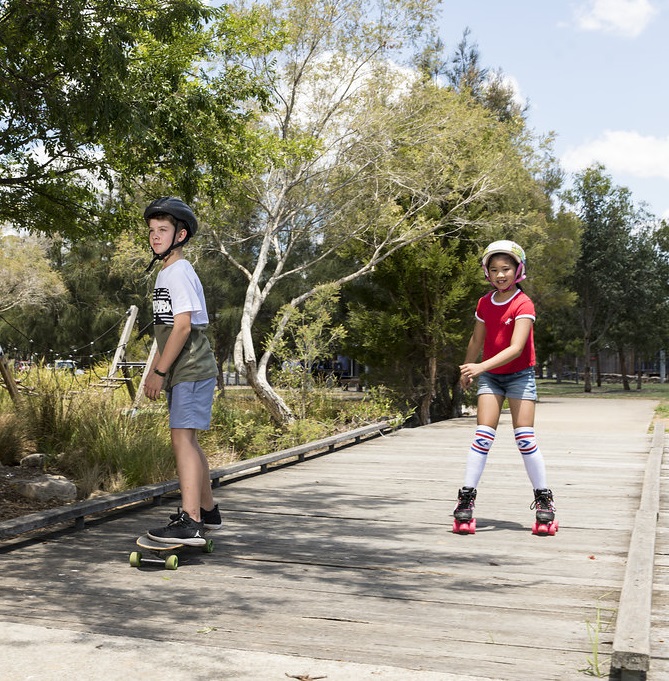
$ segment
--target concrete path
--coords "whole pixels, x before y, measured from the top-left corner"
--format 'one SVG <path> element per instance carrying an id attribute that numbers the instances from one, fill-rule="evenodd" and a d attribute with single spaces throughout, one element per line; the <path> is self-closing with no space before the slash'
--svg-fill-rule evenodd
<path id="1" fill-rule="evenodd" d="M 9 680 L 114 679 L 126 675 L 193 681 L 201 679 L 356 681 L 586 679 L 597 673 L 608 676 L 615 616 L 650 443 L 654 403 L 650 401 L 585 398 L 545 400 L 538 405 L 537 430 L 557 503 L 560 530 L 555 537 L 532 536 L 531 489 L 513 440 L 509 415 L 504 415 L 478 495 L 476 535 L 460 536 L 451 533 L 451 514 L 475 420 L 466 418 L 399 432 L 332 454 L 214 490 L 226 522 L 212 555 L 196 554 L 175 572 L 128 566 L 133 538 L 149 526 L 161 525 L 171 508 L 144 507 L 91 522 L 81 531 L 64 530 L 0 544 L 0 678 Z M 651 681 L 668 678 L 669 624 L 665 613 L 669 587 L 667 492 L 663 488 L 653 622 Z"/>

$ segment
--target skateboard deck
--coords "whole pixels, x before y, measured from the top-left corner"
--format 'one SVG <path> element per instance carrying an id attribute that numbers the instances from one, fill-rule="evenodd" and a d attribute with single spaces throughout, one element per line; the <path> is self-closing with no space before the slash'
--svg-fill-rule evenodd
<path id="1" fill-rule="evenodd" d="M 147 557 L 140 551 L 133 551 L 130 555 L 129 560 L 131 567 L 139 567 L 150 564 L 163 566 L 165 569 L 176 570 L 179 565 L 179 559 L 177 554 L 184 549 L 198 549 L 203 553 L 212 553 L 214 549 L 214 543 L 212 539 L 207 539 L 205 544 L 200 546 L 192 546 L 181 543 L 166 543 L 158 542 L 150 538 L 145 534 L 137 538 L 136 543 L 139 548 L 149 552 L 154 557 Z"/>

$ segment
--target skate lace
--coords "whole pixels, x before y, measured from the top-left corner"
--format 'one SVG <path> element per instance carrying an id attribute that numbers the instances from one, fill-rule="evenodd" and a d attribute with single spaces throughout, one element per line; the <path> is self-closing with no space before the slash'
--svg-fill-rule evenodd
<path id="1" fill-rule="evenodd" d="M 188 525 L 188 520 L 185 511 L 180 511 L 176 517 L 174 517 L 168 525 L 168 527 L 172 527 Z"/>
<path id="2" fill-rule="evenodd" d="M 474 507 L 474 502 L 475 496 L 471 493 L 463 493 L 458 503 L 456 510 L 458 511 L 462 510 L 466 510 Z"/>
<path id="3" fill-rule="evenodd" d="M 548 493 L 544 493 L 546 494 L 541 494 L 535 498 L 535 500 L 531 503 L 530 508 L 532 510 L 536 509 L 538 510 L 555 511 L 555 508 L 551 498 Z"/>

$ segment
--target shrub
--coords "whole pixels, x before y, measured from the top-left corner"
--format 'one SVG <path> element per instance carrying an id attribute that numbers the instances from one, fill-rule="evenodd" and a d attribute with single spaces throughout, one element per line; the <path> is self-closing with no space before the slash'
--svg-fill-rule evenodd
<path id="1" fill-rule="evenodd" d="M 77 481 L 82 496 L 87 496 L 98 489 L 111 492 L 175 478 L 176 472 L 165 415 L 150 411 L 134 414 L 111 408 L 107 401 L 102 399 L 93 402 L 88 409 L 80 414 L 70 447 L 59 456 L 58 464 L 64 473 Z"/>
<path id="2" fill-rule="evenodd" d="M 11 412 L 0 414 L 0 463 L 7 466 L 17 465 L 20 461 L 29 451 L 29 440 L 26 435 L 23 421 L 18 414 Z"/>

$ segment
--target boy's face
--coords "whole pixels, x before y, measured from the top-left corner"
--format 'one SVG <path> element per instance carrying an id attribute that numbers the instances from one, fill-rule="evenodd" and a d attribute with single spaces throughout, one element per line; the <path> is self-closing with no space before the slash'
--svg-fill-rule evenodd
<path id="1" fill-rule="evenodd" d="M 166 251 L 172 244 L 175 237 L 176 229 L 168 218 L 152 218 L 148 221 L 149 235 L 149 242 L 155 254 L 160 255 Z M 182 234 L 178 234 L 176 241 L 182 241 L 185 234 L 185 230 L 181 230 Z"/>
<path id="2" fill-rule="evenodd" d="M 498 289 L 503 291 L 512 286 L 515 282 L 517 264 L 515 260 L 506 254 L 500 254 L 491 257 L 488 266 L 488 270 L 491 283 Z"/>

